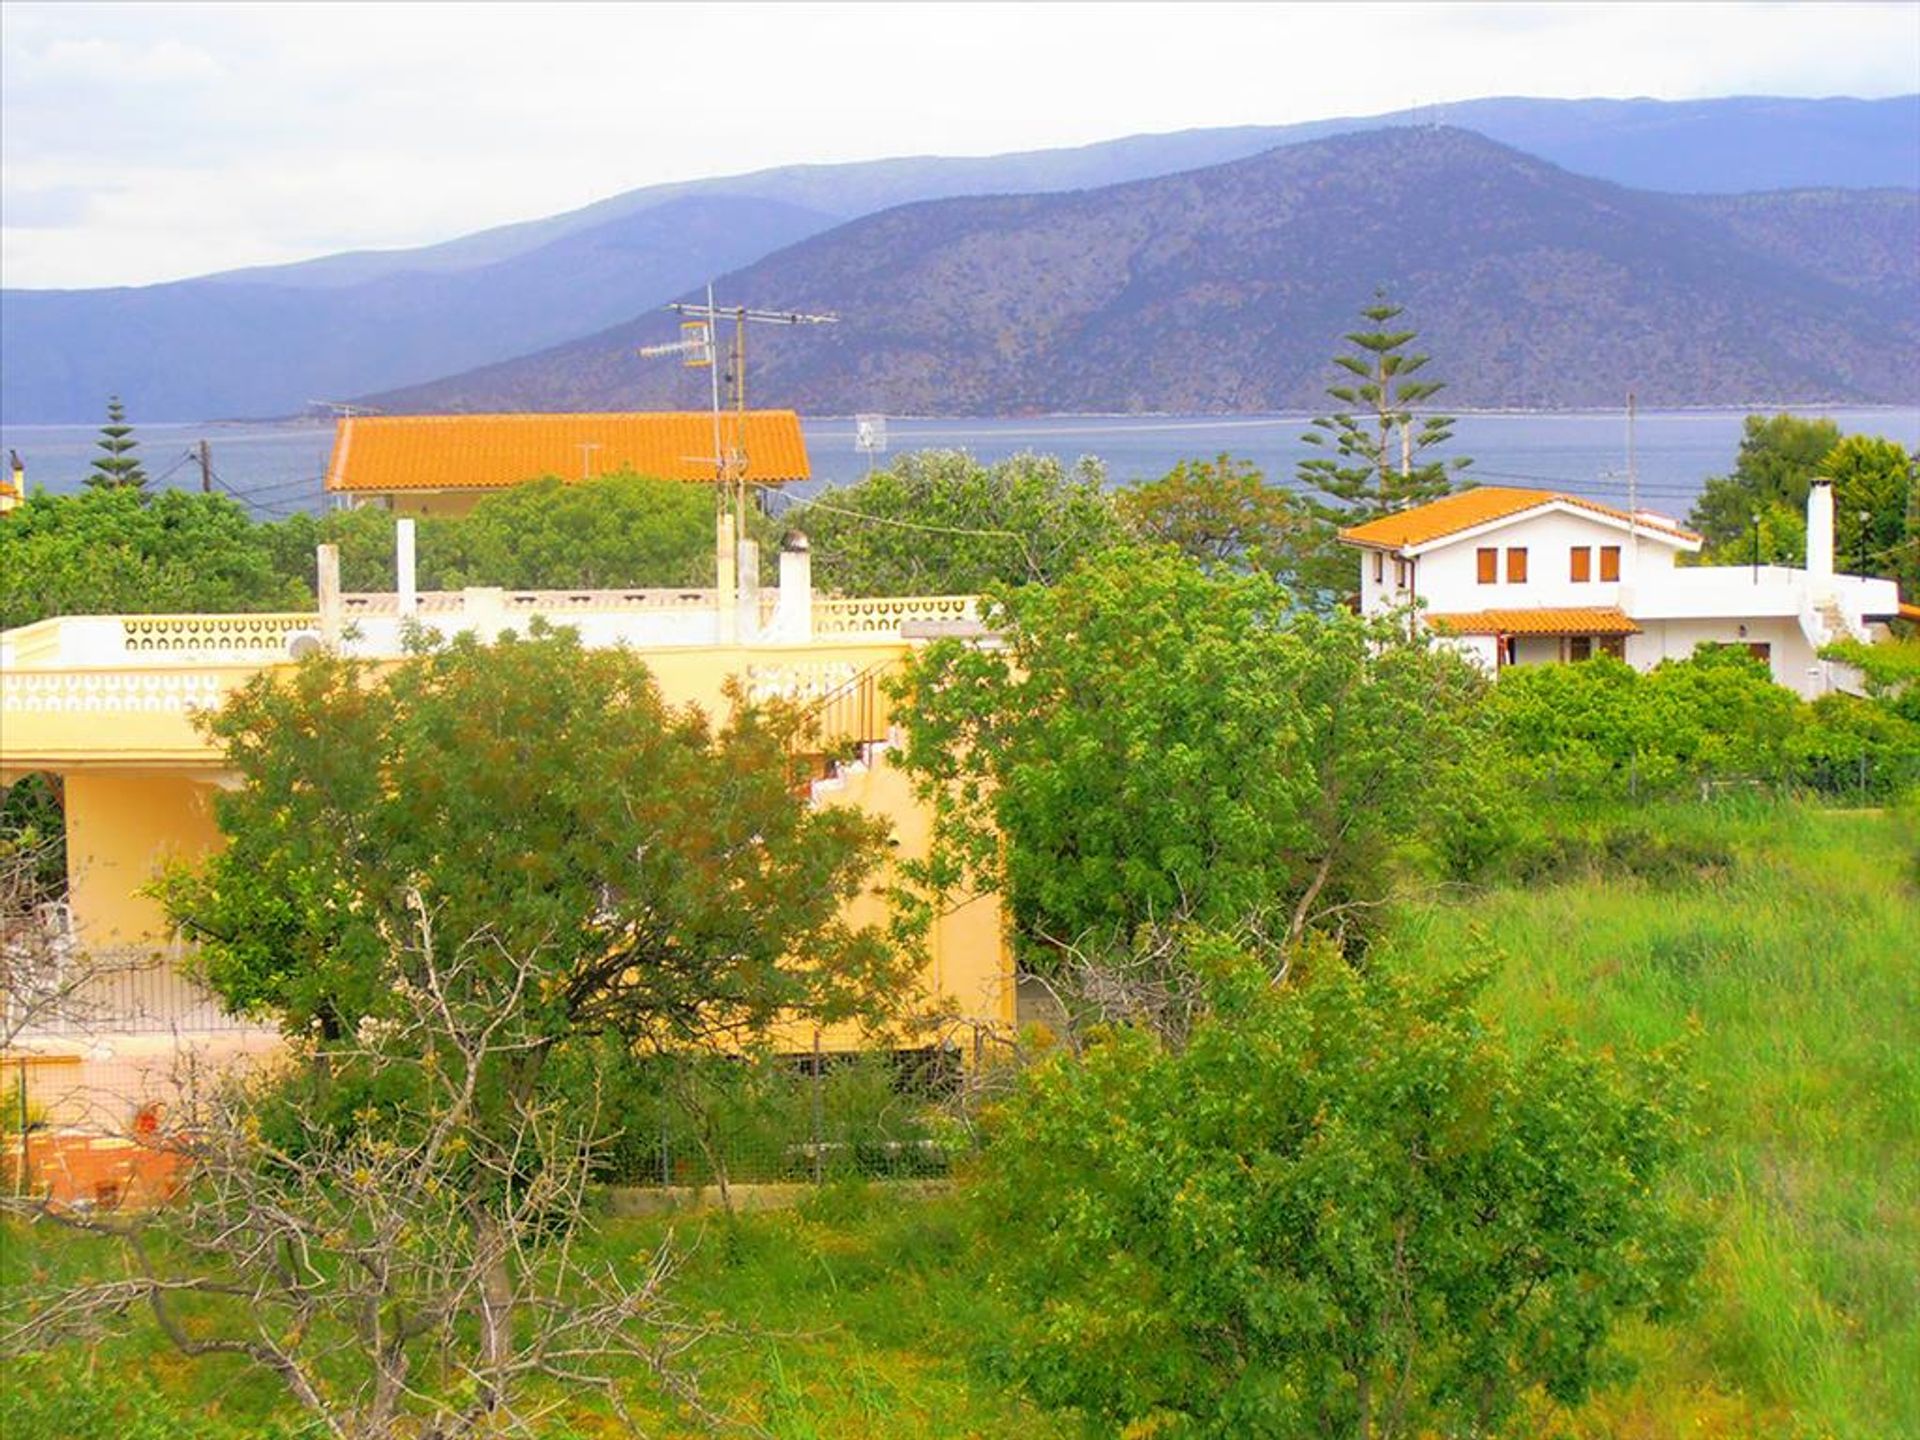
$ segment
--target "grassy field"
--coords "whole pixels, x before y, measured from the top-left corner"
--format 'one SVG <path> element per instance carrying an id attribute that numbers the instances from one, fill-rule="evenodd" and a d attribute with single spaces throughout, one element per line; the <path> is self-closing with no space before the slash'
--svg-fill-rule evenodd
<path id="1" fill-rule="evenodd" d="M 1563 1422 L 1579 1436 L 1802 1436 L 1865 1440 L 1920 1435 L 1920 846 L 1911 817 L 1779 805 L 1730 810 L 1681 807 L 1638 814 L 1636 826 L 1732 857 L 1652 882 L 1601 876 L 1423 908 L 1402 918 L 1394 948 L 1414 963 L 1439 965 L 1492 948 L 1505 957 L 1489 1005 L 1516 1036 L 1563 1028 L 1592 1046 L 1647 1047 L 1691 1034 L 1703 1137 L 1682 1178 L 1712 1217 L 1714 1235 L 1697 1313 L 1687 1323 L 1627 1337 L 1641 1377 Z"/>
<path id="2" fill-rule="evenodd" d="M 1414 907 L 1395 918 L 1388 963 L 1443 967 L 1492 953 L 1505 957 L 1486 1006 L 1516 1036 L 1566 1029 L 1594 1047 L 1655 1045 L 1690 1035 L 1702 1137 L 1680 1179 L 1712 1220 L 1713 1240 L 1695 1312 L 1678 1323 L 1621 1337 L 1638 1375 L 1573 1413 L 1536 1411 L 1529 1431 L 1575 1437 L 1830 1437 L 1847 1440 L 1920 1435 L 1920 843 L 1911 816 L 1769 805 L 1636 811 L 1625 823 L 1675 844 L 1671 851 Z M 1081 1431 L 1012 1397 L 996 1376 L 995 1347 L 1005 1317 L 978 1279 L 982 1246 L 958 1200 L 899 1203 L 879 1191 L 828 1190 L 799 1212 L 680 1224 L 677 1238 L 691 1246 L 680 1293 L 687 1308 L 729 1326 L 704 1360 L 708 1398 L 779 1437 L 1063 1437 Z M 42 1434 L 134 1440 L 258 1433 L 278 1408 L 272 1387 L 226 1363 L 189 1365 L 164 1355 L 150 1331 L 134 1325 L 125 1339 L 0 1370 L 0 1432 L 15 1440 Z M 14 1285 L 34 1270 L 98 1270 L 104 1254 L 17 1227 L 5 1232 L 4 1279 Z M 613 1256 L 659 1243 L 659 1222 L 608 1222 L 598 1243 Z M 580 1434 L 601 1430 L 584 1407 L 571 1416 Z"/>

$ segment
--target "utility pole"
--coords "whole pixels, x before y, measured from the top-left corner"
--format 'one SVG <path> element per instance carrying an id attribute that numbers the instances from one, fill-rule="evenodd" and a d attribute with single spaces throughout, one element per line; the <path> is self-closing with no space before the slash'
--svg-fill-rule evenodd
<path id="1" fill-rule="evenodd" d="M 713 457 L 716 498 L 716 574 L 722 643 L 727 643 L 737 634 L 736 585 L 745 568 L 758 562 L 745 535 L 749 459 L 745 446 L 746 398 L 746 332 L 750 323 L 790 325 L 838 323 L 838 315 L 717 306 L 711 283 L 707 284 L 704 304 L 678 302 L 667 307 L 682 317 L 682 340 L 639 348 L 643 358 L 679 354 L 688 368 L 708 367 L 713 434 Z M 731 445 L 724 435 L 720 374 L 717 365 L 717 326 L 725 319 L 733 320 L 730 384 L 735 417 Z"/>
<path id="2" fill-rule="evenodd" d="M 203 438 L 197 443 L 197 459 L 201 476 L 201 490 L 203 494 L 212 494 L 212 471 L 210 455 L 210 447 L 208 441 Z"/>
<path id="3" fill-rule="evenodd" d="M 1637 463 L 1635 438 L 1636 400 L 1634 391 L 1627 394 L 1627 431 L 1626 436 L 1629 530 L 1629 569 L 1630 583 L 1637 585 L 1637 575 L 1639 512 L 1637 481 Z"/>
<path id="4" fill-rule="evenodd" d="M 582 481 L 586 482 L 592 479 L 592 453 L 602 446 L 596 442 L 581 442 L 578 446 L 582 453 L 583 458 L 582 467 Z"/>

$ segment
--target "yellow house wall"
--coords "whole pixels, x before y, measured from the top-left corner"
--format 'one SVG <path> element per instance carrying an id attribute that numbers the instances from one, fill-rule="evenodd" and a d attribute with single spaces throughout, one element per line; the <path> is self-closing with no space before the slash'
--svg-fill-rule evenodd
<path id="1" fill-rule="evenodd" d="M 213 786 L 175 775 L 69 773 L 64 786 L 71 905 L 80 940 L 91 946 L 121 946 L 160 941 L 168 932 L 159 904 L 141 894 L 169 861 L 194 859 L 211 851 L 221 842 L 212 811 Z"/>
<path id="2" fill-rule="evenodd" d="M 970 898 L 938 917 L 926 942 L 926 962 L 908 1010 L 932 1009 L 935 1023 L 929 1034 L 896 1036 L 901 1045 L 912 1049 L 948 1038 L 966 1048 L 968 1034 L 976 1027 L 1010 1030 L 1015 1017 L 1015 979 L 997 897 L 990 895 Z M 891 823 L 898 860 L 925 858 L 931 844 L 931 814 L 913 795 L 908 776 L 885 762 L 884 751 L 878 764 L 846 776 L 843 788 L 826 792 L 826 803 L 854 806 Z M 888 914 L 883 897 L 870 893 L 850 905 L 847 917 L 852 924 L 884 924 Z M 822 1047 L 831 1050 L 859 1048 L 864 1039 L 850 1027 L 839 1027 L 822 1033 Z M 781 1049 L 805 1050 L 811 1043 L 811 1033 L 781 1035 Z"/>
<path id="3" fill-rule="evenodd" d="M 222 756 L 190 719 L 193 708 L 219 704 L 226 691 L 261 667 L 246 664 L 188 665 L 74 673 L 85 699 L 81 708 L 9 709 L 0 733 L 0 766 L 13 776 L 42 768 L 65 776 L 72 905 L 84 940 L 95 945 L 130 945 L 161 939 L 166 927 L 158 905 L 140 895 L 167 861 L 203 855 L 220 843 L 211 808 Z M 702 647 L 645 652 L 664 695 L 676 704 L 696 703 L 717 716 L 725 712 L 724 684 L 735 675 L 765 689 L 807 694 L 904 655 L 908 647 L 897 639 L 821 640 L 805 646 Z M 1014 1012 L 1012 969 L 1003 943 L 997 902 L 987 897 L 941 917 L 928 940 L 928 960 L 917 1000 L 937 1000 L 961 1030 L 976 1024 L 1011 1024 Z M 925 855 L 931 817 L 913 795 L 906 777 L 883 763 L 848 775 L 826 802 L 859 806 L 893 825 L 901 856 Z M 884 919 L 883 900 L 868 896 L 851 918 L 860 924 Z M 821 1038 L 833 1050 L 862 1044 L 858 1034 L 842 1030 Z M 781 1036 L 783 1048 L 809 1049 L 811 1030 Z M 875 720 L 887 724 L 887 700 L 878 695 Z M 930 1042 L 902 1036 L 899 1043 Z"/>

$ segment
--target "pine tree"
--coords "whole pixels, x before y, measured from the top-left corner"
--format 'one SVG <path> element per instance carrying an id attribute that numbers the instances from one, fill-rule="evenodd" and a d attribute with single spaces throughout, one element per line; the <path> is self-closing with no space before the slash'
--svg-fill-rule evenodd
<path id="1" fill-rule="evenodd" d="M 1452 438 L 1452 417 L 1416 413 L 1416 407 L 1444 388 L 1443 382 L 1411 378 L 1431 357 L 1407 350 L 1418 332 L 1385 328 L 1405 310 L 1376 291 L 1374 303 L 1360 312 L 1370 327 L 1344 336 L 1358 353 L 1334 356 L 1334 363 L 1355 377 L 1353 382 L 1328 387 L 1327 393 L 1343 408 L 1313 420 L 1304 441 L 1336 452 L 1302 461 L 1297 468 L 1301 483 L 1329 499 L 1309 502 L 1314 514 L 1331 526 L 1351 526 L 1443 496 L 1456 488 L 1456 473 L 1470 463 L 1464 459 L 1421 458 L 1424 452 Z"/>
<path id="2" fill-rule="evenodd" d="M 110 396 L 107 407 L 107 422 L 100 429 L 101 438 L 95 443 L 106 454 L 94 459 L 84 483 L 91 488 L 132 488 L 144 491 L 149 479 L 139 459 L 134 453 L 139 443 L 132 438 L 133 427 L 126 422 L 124 406 L 119 396 Z"/>

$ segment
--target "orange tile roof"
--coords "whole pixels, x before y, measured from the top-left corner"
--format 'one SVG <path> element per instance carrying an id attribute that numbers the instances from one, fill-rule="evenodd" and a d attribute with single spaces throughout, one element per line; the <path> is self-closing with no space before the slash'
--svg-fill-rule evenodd
<path id="1" fill-rule="evenodd" d="M 1415 547 L 1501 519 L 1512 517 L 1557 501 L 1628 524 L 1633 520 L 1627 511 L 1570 494 L 1530 489 L 1488 486 L 1459 491 L 1435 501 L 1341 530 L 1338 538 L 1349 543 L 1395 549 Z M 1702 537 L 1675 525 L 1647 519 L 1643 514 L 1638 526 L 1697 544 Z"/>
<path id="2" fill-rule="evenodd" d="M 1899 602 L 1898 609 L 1900 618 L 1912 621 L 1920 621 L 1920 605 L 1904 602 Z"/>
<path id="3" fill-rule="evenodd" d="M 588 463 L 594 476 L 625 470 L 657 478 L 711 482 L 714 478 L 714 424 L 711 412 L 598 413 L 392 416 L 353 416 L 338 421 L 326 489 L 360 494 L 501 488 L 548 476 L 579 479 Z M 811 478 L 799 417 L 792 411 L 748 411 L 743 420 L 749 480 L 772 484 Z M 722 448 L 731 448 L 739 421 L 735 415 L 722 413 Z"/>
<path id="4" fill-rule="evenodd" d="M 1454 614 L 1428 614 L 1423 617 L 1428 627 L 1449 633 L 1552 636 L 1569 635 L 1597 635 L 1620 636 L 1640 633 L 1641 627 L 1615 607 L 1574 607 L 1568 608 L 1511 609 Z"/>

